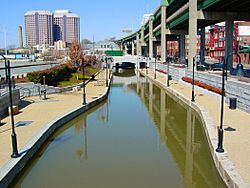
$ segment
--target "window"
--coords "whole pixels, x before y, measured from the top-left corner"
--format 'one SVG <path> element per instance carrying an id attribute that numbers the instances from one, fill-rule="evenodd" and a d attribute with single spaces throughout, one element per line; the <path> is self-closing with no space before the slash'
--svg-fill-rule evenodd
<path id="1" fill-rule="evenodd" d="M 217 39 L 218 39 L 218 33 L 215 33 L 214 38 Z"/>

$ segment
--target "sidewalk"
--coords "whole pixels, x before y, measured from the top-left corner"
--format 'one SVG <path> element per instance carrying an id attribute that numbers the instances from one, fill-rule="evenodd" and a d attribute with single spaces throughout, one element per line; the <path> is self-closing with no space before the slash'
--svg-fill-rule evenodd
<path id="1" fill-rule="evenodd" d="M 245 182 L 250 185 L 250 124 L 249 126 L 250 118 L 250 114 L 239 109 L 233 110 L 229 109 L 227 104 L 225 104 L 224 113 L 224 148 L 226 151 L 230 160 L 234 163 L 236 169 L 240 174 Z M 196 86 L 195 91 L 195 96 L 196 94 L 195 102 L 200 106 L 206 109 L 213 120 L 216 129 L 220 124 L 220 118 L 221 100 L 220 95 L 218 95 L 203 89 L 198 89 Z M 183 82 L 170 81 L 170 88 L 171 88 L 180 93 L 181 93 L 191 100 L 191 85 Z M 166 84 L 166 75 L 161 73 L 157 72 L 157 80 L 162 83 Z M 149 70 L 149 76 L 153 78 L 154 72 Z"/>
<path id="2" fill-rule="evenodd" d="M 57 117 L 82 105 L 83 97 L 82 90 L 75 92 L 71 92 L 56 94 L 52 94 L 47 96 L 48 100 L 40 100 L 38 96 L 31 97 L 25 98 L 25 103 L 27 103 L 27 106 L 20 110 L 19 114 L 14 116 L 15 124 L 21 121 L 26 121 L 27 125 L 22 125 L 16 127 L 17 140 L 19 153 L 23 153 L 22 149 L 31 138 L 45 125 L 50 122 Z M 3 124 L 0 128 L 0 170 L 9 159 L 12 152 L 11 137 L 11 127 L 10 118 L 9 116 L 1 120 Z M 106 86 L 105 81 L 105 71 L 103 71 L 95 78 L 96 80 L 88 83 L 86 87 L 86 92 L 87 102 L 89 102 L 95 98 L 103 94 L 105 91 Z"/>

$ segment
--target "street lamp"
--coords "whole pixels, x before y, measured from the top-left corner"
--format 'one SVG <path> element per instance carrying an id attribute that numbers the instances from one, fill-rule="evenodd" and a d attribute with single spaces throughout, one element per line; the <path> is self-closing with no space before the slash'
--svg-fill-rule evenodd
<path id="1" fill-rule="evenodd" d="M 146 74 L 148 74 L 148 70 L 149 62 L 149 57 L 147 58 L 146 67 Z"/>
<path id="2" fill-rule="evenodd" d="M 155 66 L 154 75 L 154 79 L 156 79 L 156 64 L 157 56 L 155 56 Z"/>
<path id="3" fill-rule="evenodd" d="M 86 103 L 86 90 L 85 79 L 83 78 L 85 78 L 84 63 L 84 58 L 81 59 L 82 63 L 83 64 L 79 65 L 80 64 L 76 61 L 73 62 L 73 67 L 75 68 L 79 68 L 79 66 L 82 66 L 81 69 L 82 67 L 82 71 L 83 81 L 82 83 L 83 87 L 83 103 L 81 104 L 85 105 Z"/>
<path id="4" fill-rule="evenodd" d="M 216 152 L 221 153 L 225 152 L 224 151 L 223 146 L 223 122 L 224 108 L 224 104 L 225 88 L 225 76 L 227 76 L 227 72 L 228 60 L 229 56 L 233 55 L 233 52 L 231 52 L 231 53 L 227 55 L 227 56 L 223 61 L 222 79 L 222 83 L 221 100 L 221 106 L 220 123 L 220 127 L 218 127 L 218 146 L 216 150 Z"/>
<path id="5" fill-rule="evenodd" d="M 192 76 L 192 97 L 191 101 L 194 102 L 195 102 L 195 98 L 194 87 L 194 78 L 195 64 L 195 57 L 193 57 L 193 63 Z"/>
<path id="6" fill-rule="evenodd" d="M 171 80 L 170 71 L 170 67 L 169 69 L 170 64 L 170 60 L 168 60 L 167 63 L 167 70 L 168 68 L 167 73 L 167 87 L 171 86 L 170 85 L 170 78 Z"/>
<path id="7" fill-rule="evenodd" d="M 82 61 L 82 69 L 83 81 L 82 85 L 83 83 L 83 105 L 87 104 L 86 103 L 86 92 L 85 77 L 85 73 L 84 60 L 84 56 L 81 61 Z"/>
<path id="8" fill-rule="evenodd" d="M 106 87 L 108 87 L 108 64 L 107 60 L 108 62 L 107 55 L 105 59 L 106 63 Z"/>
<path id="9" fill-rule="evenodd" d="M 15 130 L 14 120 L 13 105 L 12 94 L 11 77 L 10 66 L 10 62 L 6 60 L 6 58 L 2 55 L 1 55 L 4 59 L 5 63 L 6 77 L 8 82 L 9 90 L 10 105 L 11 115 L 12 135 L 11 133 L 12 145 L 12 151 L 11 158 L 17 158 L 21 156 L 18 151 L 17 144 L 17 140 Z"/>

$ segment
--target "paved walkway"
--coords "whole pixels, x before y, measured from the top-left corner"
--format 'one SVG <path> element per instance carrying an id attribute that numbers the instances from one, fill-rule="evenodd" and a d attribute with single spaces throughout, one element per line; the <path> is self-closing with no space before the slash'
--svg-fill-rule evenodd
<path id="1" fill-rule="evenodd" d="M 78 107 L 82 105 L 83 97 L 82 90 L 76 92 L 71 92 L 56 94 L 47 95 L 48 99 L 46 100 L 40 100 L 38 96 L 25 98 L 25 103 L 27 103 L 27 106 L 20 110 L 20 113 L 14 117 L 16 123 L 23 121 L 28 121 L 31 123 L 29 125 L 16 127 L 17 139 L 19 152 L 21 153 L 22 149 L 31 138 L 45 125 L 50 122 L 57 117 Z M 3 125 L 0 128 L 0 170 L 3 165 L 9 160 L 12 151 L 11 138 L 11 130 L 10 117 L 7 117 L 2 120 Z M 105 71 L 103 71 L 96 77 L 96 81 L 89 82 L 86 87 L 87 101 L 88 102 L 92 100 L 96 97 L 104 94 L 106 86 L 105 79 Z"/>
<path id="2" fill-rule="evenodd" d="M 241 110 L 237 109 L 236 110 L 232 110 L 228 108 L 228 104 L 225 104 L 224 117 L 224 128 L 227 128 L 224 132 L 224 147 L 228 154 L 229 159 L 235 164 L 236 168 L 242 177 L 244 181 L 250 185 L 250 124 L 250 114 Z M 207 110 L 212 118 L 216 127 L 220 125 L 220 108 L 221 100 L 220 96 L 209 91 L 203 89 L 199 89 L 195 89 L 196 98 L 195 100 L 198 105 L 201 106 Z M 170 87 L 175 90 L 182 94 L 191 99 L 191 85 L 183 82 L 170 81 Z M 161 73 L 157 73 L 157 80 L 163 83 L 166 83 L 166 75 Z M 153 77 L 154 73 L 153 71 L 149 71 L 149 76 Z"/>

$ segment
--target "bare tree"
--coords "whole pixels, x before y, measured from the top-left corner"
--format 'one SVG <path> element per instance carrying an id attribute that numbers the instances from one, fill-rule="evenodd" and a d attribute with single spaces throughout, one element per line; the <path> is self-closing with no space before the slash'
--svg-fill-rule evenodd
<path id="1" fill-rule="evenodd" d="M 78 63 L 80 66 L 81 61 L 83 57 L 83 51 L 80 43 L 75 40 L 71 43 L 71 45 L 69 55 L 69 56 L 71 60 L 72 66 L 74 62 Z"/>

